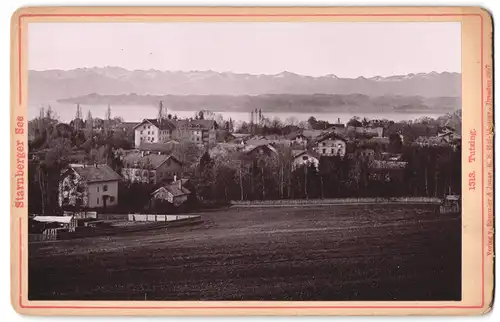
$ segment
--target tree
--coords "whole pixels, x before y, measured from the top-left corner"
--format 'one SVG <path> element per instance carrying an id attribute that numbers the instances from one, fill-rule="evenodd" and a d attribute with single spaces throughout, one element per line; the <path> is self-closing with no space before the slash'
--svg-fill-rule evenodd
<path id="1" fill-rule="evenodd" d="M 46 119 L 50 120 L 54 119 L 54 114 L 52 109 L 50 105 L 49 105 L 47 110 L 46 113 Z"/>
<path id="2" fill-rule="evenodd" d="M 402 137 L 398 134 L 393 134 L 389 135 L 389 152 L 396 153 L 400 153 L 402 149 L 403 145 L 401 138 Z"/>
<path id="3" fill-rule="evenodd" d="M 273 134 L 281 134 L 281 130 L 283 126 L 279 118 L 275 117 L 272 121 L 270 127 L 270 132 Z M 269 134 L 267 133 L 261 133 L 264 135 Z"/>
<path id="4" fill-rule="evenodd" d="M 370 123 L 369 121 L 365 116 L 361 121 L 363 127 L 365 127 L 369 125 Z"/>
<path id="5" fill-rule="evenodd" d="M 85 123 L 85 136 L 87 139 L 91 137 L 92 137 L 93 131 L 93 121 L 91 112 L 89 109 Z"/>
<path id="6" fill-rule="evenodd" d="M 200 159 L 198 165 L 195 170 L 192 178 L 197 188 L 197 193 L 202 199 L 209 200 L 213 199 L 214 195 L 213 193 L 215 180 L 214 163 L 210 156 L 208 152 L 205 152 Z"/>
<path id="7" fill-rule="evenodd" d="M 188 169 L 198 161 L 203 152 L 203 151 L 199 146 L 192 142 L 188 141 L 182 141 L 179 143 L 173 145 L 172 152 L 178 160 L 182 163 L 184 168 Z"/>
<path id="8" fill-rule="evenodd" d="M 108 109 L 107 107 L 104 123 L 104 131 L 105 133 L 109 133 L 111 131 L 112 127 L 112 123 L 111 108 L 109 104 L 108 105 Z"/>
<path id="9" fill-rule="evenodd" d="M 286 117 L 285 124 L 295 126 L 297 126 L 299 123 L 298 119 L 294 116 L 291 116 L 287 118 Z"/>
<path id="10" fill-rule="evenodd" d="M 309 117 L 308 121 L 307 121 L 309 125 L 309 126 L 311 129 L 315 129 L 316 127 L 317 121 L 315 117 L 314 116 L 310 116 L 312 117 Z"/>
<path id="11" fill-rule="evenodd" d="M 247 134 L 250 134 L 251 132 L 251 124 L 248 123 L 244 121 L 240 122 L 242 123 L 237 124 L 235 133 Z"/>
<path id="12" fill-rule="evenodd" d="M 124 121 L 123 117 L 119 116 L 114 116 L 112 120 L 113 124 L 119 124 L 124 122 Z"/>
<path id="13" fill-rule="evenodd" d="M 46 152 L 44 160 L 37 163 L 36 169 L 35 173 L 28 173 L 29 181 L 33 181 L 38 183 L 38 193 L 36 193 L 40 199 L 41 210 L 43 214 L 53 213 L 57 213 L 58 205 L 58 192 L 61 172 L 68 164 L 68 157 L 71 152 L 70 150 L 71 144 L 70 140 L 65 138 L 57 138 L 50 141 L 49 146 Z"/>
<path id="14" fill-rule="evenodd" d="M 364 126 L 363 125 L 362 122 L 359 121 L 359 117 L 355 116 L 353 117 L 347 122 L 347 126 L 360 127 Z"/>
<path id="15" fill-rule="evenodd" d="M 214 119 L 215 123 L 221 125 L 225 123 L 224 120 L 223 115 L 221 114 L 216 114 L 212 112 L 210 112 L 214 114 L 213 121 Z"/>

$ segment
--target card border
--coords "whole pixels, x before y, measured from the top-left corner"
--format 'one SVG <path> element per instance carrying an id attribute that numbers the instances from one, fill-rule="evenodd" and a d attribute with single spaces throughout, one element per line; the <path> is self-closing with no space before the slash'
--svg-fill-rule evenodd
<path id="1" fill-rule="evenodd" d="M 308 309 L 413 309 L 485 309 L 485 207 L 484 202 L 485 198 L 485 147 L 484 143 L 485 129 L 484 115 L 486 111 L 486 105 L 484 101 L 484 36 L 484 14 L 488 15 L 491 22 L 491 16 L 485 11 L 474 13 L 379 13 L 282 13 L 275 14 L 255 13 L 137 13 L 25 13 L 21 11 L 28 9 L 32 10 L 37 8 L 26 8 L 13 15 L 13 25 L 17 13 L 17 71 L 18 75 L 17 90 L 17 104 L 12 104 L 12 109 L 21 107 L 23 102 L 23 58 L 23 22 L 30 18 L 43 17 L 55 18 L 66 17 L 133 18 L 147 18 L 151 17 L 162 18 L 166 17 L 213 18 L 284 18 L 293 17 L 308 18 L 321 17 L 325 18 L 332 17 L 422 17 L 479 17 L 480 29 L 481 101 L 481 200 L 483 205 L 481 213 L 482 217 L 481 238 L 482 259 L 481 274 L 481 303 L 477 305 L 343 305 L 307 305 L 303 306 L 283 305 L 241 306 L 236 305 L 220 306 L 177 306 L 173 305 L 163 306 L 150 305 L 144 306 L 135 306 L 119 305 L 115 306 L 91 305 L 32 305 L 23 303 L 23 217 L 19 218 L 18 226 L 19 240 L 17 256 L 19 260 L 19 268 L 16 274 L 19 280 L 18 303 L 13 303 L 15 307 L 26 309 L 98 309 L 165 310 L 180 309 L 184 310 L 197 309 L 295 309 L 303 310 Z M 432 11 L 439 8 L 427 8 Z M 116 7 L 117 10 L 125 7 Z M 400 7 L 387 7 L 393 9 Z M 161 7 L 166 10 L 169 7 Z M 370 7 L 359 7 L 363 9 Z M 14 37 L 14 28 L 12 32 Z"/>

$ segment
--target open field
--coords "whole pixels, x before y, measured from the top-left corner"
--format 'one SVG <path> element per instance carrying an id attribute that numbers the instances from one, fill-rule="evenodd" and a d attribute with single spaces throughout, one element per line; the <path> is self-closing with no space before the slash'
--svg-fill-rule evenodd
<path id="1" fill-rule="evenodd" d="M 436 214 L 435 206 L 384 206 L 327 206 L 264 208 L 233 208 L 201 214 L 205 222 L 201 225 L 164 230 L 145 231 L 112 236 L 33 244 L 29 244 L 29 300 L 291 300 L 461 300 L 461 221 L 457 216 Z"/>

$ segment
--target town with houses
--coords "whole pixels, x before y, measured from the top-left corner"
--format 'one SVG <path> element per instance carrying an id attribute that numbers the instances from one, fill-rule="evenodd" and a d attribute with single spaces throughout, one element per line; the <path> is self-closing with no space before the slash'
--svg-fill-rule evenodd
<path id="1" fill-rule="evenodd" d="M 464 184 L 474 185 L 477 179 L 462 171 L 462 155 L 473 159 L 475 134 L 462 128 L 463 84 L 462 30 L 458 23 L 375 21 L 368 23 L 344 21 L 309 23 L 304 19 L 273 18 L 277 23 L 248 19 L 185 19 L 181 24 L 156 16 L 152 22 L 89 23 L 73 19 L 56 23 L 29 23 L 23 76 L 23 105 L 27 105 L 28 117 L 17 122 L 24 128 L 12 138 L 25 144 L 17 147 L 18 161 L 14 184 L 23 189 L 18 213 L 27 212 L 15 225 L 22 251 L 24 303 L 60 301 L 132 302 L 143 308 L 158 308 L 154 301 L 195 301 L 205 308 L 204 301 L 281 301 L 303 301 L 448 302 L 464 301 L 464 225 L 462 210 Z"/>
<path id="2" fill-rule="evenodd" d="M 459 112 L 436 120 L 429 118 L 413 122 L 396 122 L 385 120 L 370 120 L 353 117 L 348 123 L 331 123 L 311 117 L 307 122 L 270 120 L 259 110 L 250 111 L 249 120 L 238 125 L 210 111 L 196 112 L 193 118 L 180 119 L 169 113 L 163 102 L 158 102 L 158 117 L 140 122 L 126 122 L 118 117 L 112 118 L 110 105 L 105 120 L 92 118 L 91 111 L 84 120 L 78 104 L 75 119 L 68 124 L 56 121 L 51 110 L 40 109 L 40 117 L 30 121 L 29 140 L 30 212 L 36 220 L 48 221 L 41 217 L 49 217 L 57 221 L 57 215 L 72 213 L 91 213 L 94 221 L 101 214 L 170 214 L 195 213 L 209 207 L 240 202 L 287 200 L 307 200 L 350 197 L 401 197 L 405 196 L 449 198 L 452 205 L 458 203 L 460 187 L 459 164 L 461 135 L 454 125 L 460 116 Z M 45 221 L 38 234 L 47 226 Z"/>

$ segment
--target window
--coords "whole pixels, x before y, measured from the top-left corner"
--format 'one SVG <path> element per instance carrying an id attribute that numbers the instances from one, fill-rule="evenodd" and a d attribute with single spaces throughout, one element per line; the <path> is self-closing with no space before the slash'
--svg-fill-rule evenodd
<path id="1" fill-rule="evenodd" d="M 304 156 L 303 155 L 302 160 L 307 161 L 308 160 L 308 156 Z"/>
<path id="2" fill-rule="evenodd" d="M 103 190 L 104 192 L 108 191 L 108 186 L 106 185 L 103 186 Z"/>
<path id="3" fill-rule="evenodd" d="M 151 134 L 154 135 L 154 131 L 151 131 Z"/>
<path id="4" fill-rule="evenodd" d="M 148 129 L 150 129 L 150 125 L 148 125 Z M 149 132 L 148 131 L 148 133 L 149 133 Z"/>
<path id="5" fill-rule="evenodd" d="M 99 192 L 99 187 L 97 187 L 97 192 Z"/>
<path id="6" fill-rule="evenodd" d="M 97 199 L 97 204 L 99 204 L 99 196 Z"/>
<path id="7" fill-rule="evenodd" d="M 147 134 L 150 135 L 150 131 L 149 130 Z"/>
<path id="8" fill-rule="evenodd" d="M 322 150 L 324 155 L 325 153 L 326 155 L 326 149 L 323 148 Z"/>

